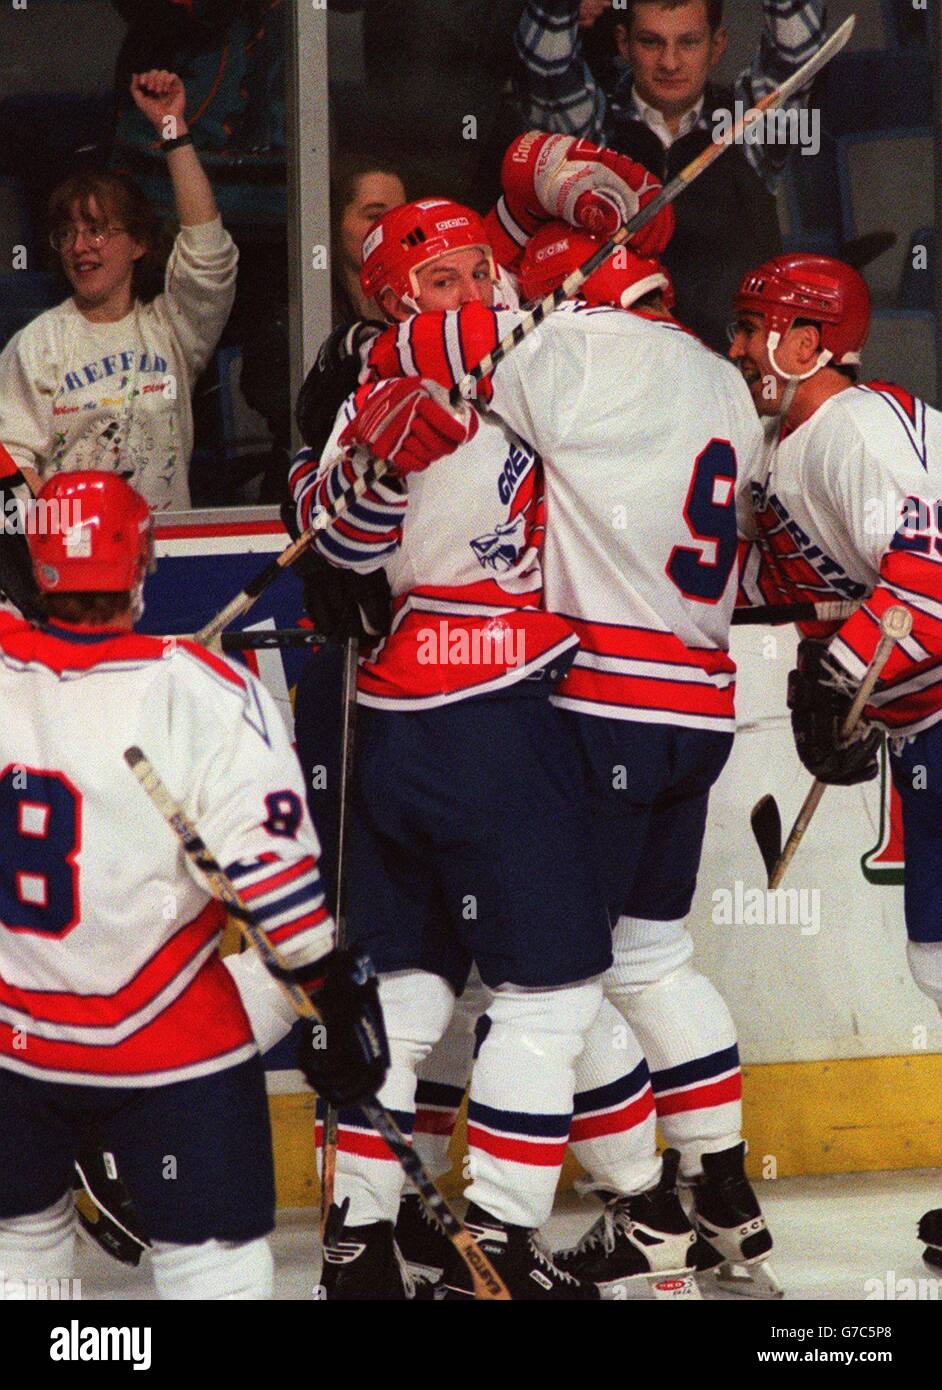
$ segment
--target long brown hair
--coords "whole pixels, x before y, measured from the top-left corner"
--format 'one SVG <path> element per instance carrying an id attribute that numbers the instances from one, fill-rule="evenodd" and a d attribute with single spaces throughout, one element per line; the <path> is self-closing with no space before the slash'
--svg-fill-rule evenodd
<path id="1" fill-rule="evenodd" d="M 49 230 L 54 231 L 70 223 L 76 208 L 83 219 L 93 221 L 92 205 L 95 201 L 107 218 L 121 224 L 131 236 L 145 245 L 145 253 L 134 265 L 132 288 L 135 298 L 148 302 L 163 288 L 164 270 L 169 249 L 169 239 L 164 235 L 161 222 L 151 204 L 137 183 L 127 175 L 89 170 L 71 176 L 58 185 L 51 194 L 48 209 Z"/>

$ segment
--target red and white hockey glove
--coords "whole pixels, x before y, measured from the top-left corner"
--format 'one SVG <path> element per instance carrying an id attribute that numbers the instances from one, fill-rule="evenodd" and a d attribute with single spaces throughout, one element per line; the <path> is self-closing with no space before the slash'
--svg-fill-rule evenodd
<path id="1" fill-rule="evenodd" d="M 638 162 L 581 138 L 531 131 L 517 138 L 506 151 L 502 168 L 502 182 L 508 210 L 528 234 L 548 218 L 558 218 L 595 235 L 609 237 L 661 192 L 662 183 Z M 674 210 L 668 205 L 631 238 L 631 247 L 643 256 L 657 256 L 664 250 L 674 232 Z"/>
<path id="2" fill-rule="evenodd" d="M 339 438 L 341 446 L 361 446 L 378 458 L 386 460 L 397 474 L 402 475 L 423 470 L 436 460 L 451 453 L 474 436 L 478 427 L 478 417 L 475 411 L 465 406 L 458 416 L 449 404 L 447 392 L 435 382 L 417 377 L 404 377 L 383 382 L 373 388 Z"/>

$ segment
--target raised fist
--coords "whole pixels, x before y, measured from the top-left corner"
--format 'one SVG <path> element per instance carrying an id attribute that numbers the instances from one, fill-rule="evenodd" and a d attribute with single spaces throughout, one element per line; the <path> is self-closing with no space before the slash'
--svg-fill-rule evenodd
<path id="1" fill-rule="evenodd" d="M 131 92 L 134 102 L 163 139 L 175 139 L 187 132 L 184 116 L 186 97 L 184 86 L 179 76 L 168 71 L 155 69 L 132 77 Z"/>

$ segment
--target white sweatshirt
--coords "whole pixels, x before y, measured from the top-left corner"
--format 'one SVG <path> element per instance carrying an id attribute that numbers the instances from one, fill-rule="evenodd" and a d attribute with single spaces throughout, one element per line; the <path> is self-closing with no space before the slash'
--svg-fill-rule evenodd
<path id="1" fill-rule="evenodd" d="M 180 230 L 166 268 L 164 291 L 148 304 L 137 303 L 126 317 L 114 323 L 89 322 L 70 299 L 38 316 L 11 339 L 0 356 L 0 438 L 18 465 L 33 468 L 44 479 L 57 471 L 99 468 L 117 470 L 157 510 L 186 509 L 190 504 L 187 470 L 193 443 L 192 389 L 221 335 L 233 303 L 238 252 L 219 219 Z"/>

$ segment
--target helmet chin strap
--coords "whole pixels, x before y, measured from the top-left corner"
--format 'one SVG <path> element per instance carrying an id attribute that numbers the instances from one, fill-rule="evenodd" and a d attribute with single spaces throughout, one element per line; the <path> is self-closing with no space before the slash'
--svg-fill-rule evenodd
<path id="1" fill-rule="evenodd" d="M 767 339 L 767 346 L 770 364 L 778 376 L 796 385 L 812 377 L 832 360 L 833 354 L 830 350 L 824 349 L 820 353 L 816 363 L 809 371 L 803 374 L 792 374 L 783 369 L 776 359 L 775 353 L 781 342 L 781 334 L 774 330 L 769 332 Z"/>

